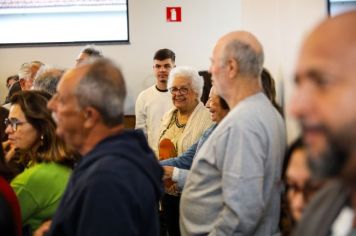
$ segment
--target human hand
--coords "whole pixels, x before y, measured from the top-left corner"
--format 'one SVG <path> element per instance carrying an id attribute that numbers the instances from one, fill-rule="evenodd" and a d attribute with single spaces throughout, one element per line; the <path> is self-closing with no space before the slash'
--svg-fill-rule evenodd
<path id="1" fill-rule="evenodd" d="M 174 167 L 172 166 L 163 166 L 164 171 L 163 180 L 170 179 L 172 178 Z"/>
<path id="2" fill-rule="evenodd" d="M 49 231 L 52 221 L 50 220 L 43 222 L 39 228 L 34 232 L 33 236 L 45 236 L 45 234 Z"/>
<path id="3" fill-rule="evenodd" d="M 14 157 L 16 149 L 14 145 L 11 144 L 9 140 L 8 140 L 4 142 L 3 141 L 2 146 L 4 151 L 5 157 L 5 161 L 8 162 L 13 158 L 11 157 Z"/>
<path id="4" fill-rule="evenodd" d="M 174 183 L 169 185 L 170 186 L 165 185 L 165 192 L 170 195 L 177 196 L 179 195 L 179 190 L 178 185 L 175 181 Z"/>

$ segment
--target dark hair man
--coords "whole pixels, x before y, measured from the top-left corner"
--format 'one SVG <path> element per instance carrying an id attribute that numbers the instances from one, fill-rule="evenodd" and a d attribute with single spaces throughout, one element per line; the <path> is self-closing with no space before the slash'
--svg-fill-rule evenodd
<path id="1" fill-rule="evenodd" d="M 160 49 L 154 54 L 153 61 L 153 71 L 157 82 L 152 86 L 140 93 L 136 101 L 135 109 L 136 123 L 135 128 L 143 130 L 147 138 L 149 144 L 156 154 L 158 153 L 158 143 L 160 128 L 160 123 L 163 115 L 173 106 L 172 102 L 171 95 L 168 91 L 167 84 L 168 77 L 171 70 L 175 65 L 175 53 L 169 49 Z"/>

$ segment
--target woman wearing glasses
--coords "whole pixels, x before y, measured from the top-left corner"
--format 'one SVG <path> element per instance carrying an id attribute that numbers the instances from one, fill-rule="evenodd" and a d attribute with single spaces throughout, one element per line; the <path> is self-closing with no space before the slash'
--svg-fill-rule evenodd
<path id="1" fill-rule="evenodd" d="M 286 188 L 282 198 L 282 206 L 281 225 L 282 235 L 287 236 L 291 235 L 291 232 L 295 226 L 300 220 L 303 214 L 305 208 L 313 196 L 325 183 L 325 181 L 318 181 L 312 178 L 312 174 L 310 168 L 310 161 L 308 161 L 308 157 L 307 148 L 304 144 L 301 138 L 296 139 L 288 149 L 284 160 L 282 176 Z"/>
<path id="2" fill-rule="evenodd" d="M 191 146 L 198 141 L 204 131 L 212 125 L 212 121 L 208 109 L 200 102 L 203 86 L 203 80 L 195 69 L 188 67 L 175 67 L 170 73 L 168 83 L 168 87 L 172 95 L 172 100 L 174 107 L 163 116 L 161 123 L 161 130 L 159 140 L 159 144 L 158 155 L 160 160 L 178 156 L 187 150 Z M 162 204 L 169 235 L 179 235 L 179 194 L 176 196 L 165 194 Z M 173 186 L 169 182 L 164 184 L 167 190 Z"/>
<path id="3" fill-rule="evenodd" d="M 56 125 L 52 118 L 51 113 L 46 106 L 50 96 L 48 93 L 37 91 L 22 91 L 11 97 L 11 106 L 8 119 L 5 122 L 7 127 L 5 131 L 8 135 L 8 142 L 11 150 L 15 150 L 19 162 L 25 166 L 24 171 L 16 176 L 10 183 L 17 196 L 20 204 L 23 226 L 29 225 L 32 231 L 36 230 L 44 220 L 51 218 L 57 207 L 64 191 L 74 162 L 74 155 L 55 134 Z M 8 154 L 7 158 L 11 158 Z"/>

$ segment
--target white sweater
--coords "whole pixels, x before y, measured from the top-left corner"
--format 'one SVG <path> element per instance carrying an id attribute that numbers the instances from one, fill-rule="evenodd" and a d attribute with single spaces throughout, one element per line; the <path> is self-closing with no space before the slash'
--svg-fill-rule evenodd
<path id="1" fill-rule="evenodd" d="M 210 116 L 210 112 L 207 109 L 200 101 L 190 116 L 188 120 L 185 128 L 178 142 L 177 147 L 177 152 L 179 156 L 184 152 L 191 146 L 198 141 L 206 129 L 210 127 L 213 123 Z M 160 131 L 160 136 L 165 129 L 166 129 L 170 122 L 174 111 L 178 109 L 174 107 L 166 113 L 162 119 Z M 158 157 L 158 144 L 154 150 Z"/>
<path id="2" fill-rule="evenodd" d="M 144 132 L 148 141 L 149 146 L 154 150 L 158 144 L 159 133 L 161 120 L 163 115 L 173 106 L 172 101 L 171 95 L 168 91 L 164 92 L 158 91 L 154 85 L 140 93 L 136 101 L 135 110 L 136 121 L 135 128 L 138 129 L 142 129 Z"/>

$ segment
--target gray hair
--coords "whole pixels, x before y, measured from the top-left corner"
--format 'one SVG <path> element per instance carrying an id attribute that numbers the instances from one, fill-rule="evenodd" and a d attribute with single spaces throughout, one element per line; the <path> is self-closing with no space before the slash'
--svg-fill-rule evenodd
<path id="1" fill-rule="evenodd" d="M 124 105 L 126 94 L 126 88 L 124 78 L 119 68 L 114 63 L 107 59 L 103 58 L 100 58 L 91 62 L 84 78 L 80 80 L 75 92 L 75 96 L 77 97 L 80 109 L 91 106 L 99 111 L 103 120 L 103 123 L 110 127 L 112 127 L 123 123 Z"/>
<path id="2" fill-rule="evenodd" d="M 25 79 L 29 79 L 34 78 L 34 77 L 39 69 L 41 69 L 39 68 L 45 64 L 39 61 L 30 61 L 32 62 L 27 62 L 22 64 L 20 68 L 18 73 L 19 77 L 20 80 Z"/>
<path id="3" fill-rule="evenodd" d="M 168 82 L 168 88 L 171 88 L 174 78 L 181 76 L 189 80 L 190 80 L 192 87 L 193 91 L 198 94 L 198 100 L 199 100 L 202 94 L 204 82 L 202 77 L 200 77 L 197 70 L 191 67 L 187 66 L 180 66 L 173 68 L 170 72 Z"/>
<path id="4" fill-rule="evenodd" d="M 257 52 L 248 44 L 239 40 L 234 40 L 226 45 L 223 55 L 224 60 L 226 60 L 228 56 L 232 56 L 236 61 L 239 65 L 239 71 L 241 75 L 246 75 L 254 77 L 259 78 L 263 70 L 264 56 L 263 49 L 261 52 Z"/>
<path id="5" fill-rule="evenodd" d="M 64 70 L 61 69 L 42 66 L 38 72 L 37 73 L 34 81 L 32 87 L 33 90 L 40 90 L 45 91 L 51 94 L 52 96 L 56 92 L 56 88 L 58 83 L 60 79 L 64 73 Z"/>
<path id="6" fill-rule="evenodd" d="M 18 72 L 19 79 L 26 79 L 30 77 L 31 75 L 30 64 L 28 63 L 23 63 L 20 68 Z"/>

